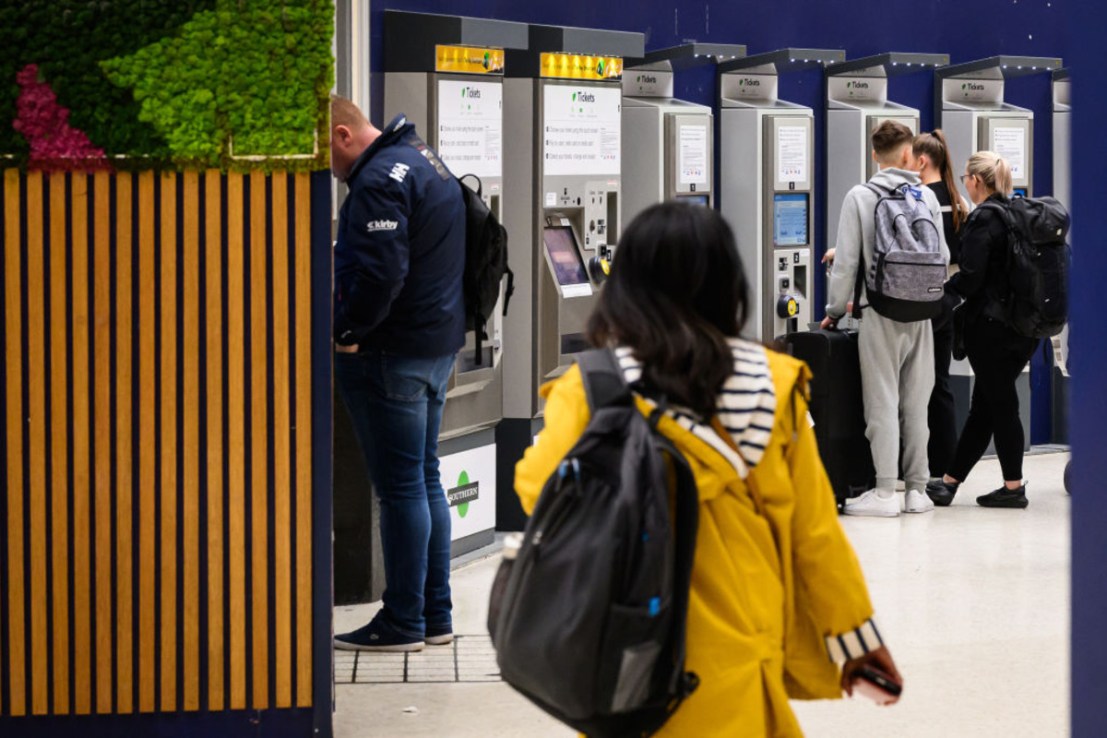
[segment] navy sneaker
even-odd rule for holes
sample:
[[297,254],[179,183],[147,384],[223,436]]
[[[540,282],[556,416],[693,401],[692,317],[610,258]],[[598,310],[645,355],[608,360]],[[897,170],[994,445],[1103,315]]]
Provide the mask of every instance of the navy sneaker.
[[368,651],[385,652],[410,652],[421,651],[425,644],[423,639],[405,635],[399,632],[380,617],[375,617],[370,623],[352,632],[334,636],[334,646],[336,650]]
[[452,626],[439,627],[435,627],[428,625],[426,628],[425,643],[430,646],[447,645],[453,642],[453,637]]
[[1026,496],[1026,486],[1025,484],[1014,490],[1011,490],[1004,486],[988,494],[977,497],[977,503],[982,506],[993,508],[1006,508],[1025,509],[1028,505],[1028,500]]

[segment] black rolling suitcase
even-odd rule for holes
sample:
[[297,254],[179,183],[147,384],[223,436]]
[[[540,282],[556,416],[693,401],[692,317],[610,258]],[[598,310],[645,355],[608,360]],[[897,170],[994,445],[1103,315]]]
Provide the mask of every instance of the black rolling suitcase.
[[807,363],[813,373],[810,408],[821,458],[829,476],[839,507],[848,498],[856,496],[873,487],[876,479],[869,444],[866,436],[857,335],[856,331],[819,330],[792,333],[778,339],[781,350]]

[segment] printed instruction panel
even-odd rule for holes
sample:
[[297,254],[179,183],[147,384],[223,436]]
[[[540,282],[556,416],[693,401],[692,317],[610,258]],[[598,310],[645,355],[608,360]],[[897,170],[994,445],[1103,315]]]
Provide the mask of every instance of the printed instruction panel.
[[1026,129],[1021,127],[1004,127],[996,126],[993,130],[992,139],[993,151],[1008,163],[1013,179],[1018,180],[1025,178],[1026,174],[1025,164],[1026,154]]
[[679,157],[680,185],[707,184],[708,150],[708,133],[707,126],[699,125],[684,125],[679,128]]
[[438,90],[438,139],[437,152],[443,161],[457,177],[472,174],[482,177],[502,177],[502,85],[497,82],[483,82],[440,80]]
[[809,167],[808,156],[808,130],[806,126],[797,126],[781,125],[777,132],[777,180],[783,182],[807,182],[809,178],[808,171]]
[[544,88],[544,113],[543,130],[545,175],[619,176],[621,163],[621,107],[622,93],[620,87],[574,86],[546,84]]

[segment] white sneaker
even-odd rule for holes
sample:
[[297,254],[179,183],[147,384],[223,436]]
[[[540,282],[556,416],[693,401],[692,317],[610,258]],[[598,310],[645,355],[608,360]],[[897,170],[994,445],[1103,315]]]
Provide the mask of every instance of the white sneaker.
[[880,496],[874,488],[857,497],[845,500],[844,515],[861,516],[888,517],[897,517],[900,513],[899,497],[894,494],[886,498]]
[[905,501],[904,512],[909,513],[924,513],[934,511],[935,505],[927,494],[913,489],[906,492]]

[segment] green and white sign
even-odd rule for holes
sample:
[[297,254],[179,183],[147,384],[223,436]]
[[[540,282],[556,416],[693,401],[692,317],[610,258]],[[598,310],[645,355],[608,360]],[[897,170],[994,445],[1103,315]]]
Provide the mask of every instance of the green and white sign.
[[440,458],[440,472],[441,480],[451,512],[452,540],[457,540],[494,528],[495,524],[496,480],[496,456],[494,443]]

